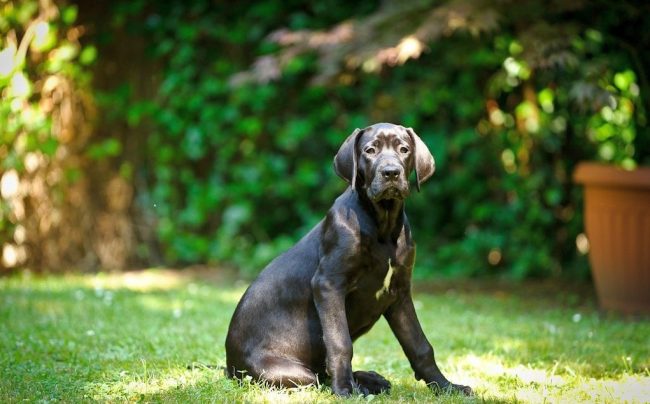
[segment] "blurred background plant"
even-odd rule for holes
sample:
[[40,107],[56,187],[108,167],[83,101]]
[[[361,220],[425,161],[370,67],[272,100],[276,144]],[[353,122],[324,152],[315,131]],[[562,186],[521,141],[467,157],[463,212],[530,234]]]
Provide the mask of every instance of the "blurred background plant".
[[[650,33],[647,6],[624,2],[462,1],[347,2],[332,0],[313,3],[280,1],[244,2],[135,0],[102,3],[79,0],[68,5],[31,1],[3,3],[2,125],[15,129],[4,130],[0,150],[3,184],[23,183],[33,172],[24,167],[28,150],[17,141],[20,133],[32,133],[32,144],[49,171],[58,162],[66,174],[44,183],[44,191],[72,198],[76,184],[87,183],[83,201],[103,195],[99,208],[77,207],[75,219],[93,223],[105,212],[103,238],[75,258],[77,268],[117,268],[132,265],[232,264],[249,276],[304,234],[320,219],[345,184],[332,172],[331,158],[351,130],[382,120],[414,127],[436,156],[437,174],[407,204],[418,242],[418,275],[472,276],[490,274],[514,277],[587,276],[587,243],[582,232],[581,193],[571,184],[570,175],[578,160],[595,159],[629,168],[650,162],[650,138],[646,121]],[[0,229],[4,248],[14,249],[23,259],[10,265],[52,269],[57,266],[31,257],[43,250],[35,240],[21,251],[16,232],[45,240],[62,238],[21,223],[32,214],[17,217],[17,193],[3,193]],[[62,140],[56,113],[41,106],[46,81],[55,73],[72,86],[77,108],[70,116],[86,130],[74,130],[75,148]],[[6,70],[5,53],[16,55],[30,27],[42,22],[47,21],[48,48],[28,47],[30,57]],[[87,244],[100,226],[67,225]],[[14,80],[31,82],[29,94],[15,95]],[[101,245],[114,245],[103,255],[123,254],[110,264],[98,254]],[[49,7],[60,10],[44,21],[43,10]],[[34,192],[38,187],[25,183],[20,192]],[[109,197],[124,198],[111,210]],[[45,182],[46,172],[32,175]],[[60,58],[57,72],[48,70]]]
[[97,110],[92,89],[90,68],[97,56],[97,48],[93,45],[82,46],[81,39],[85,32],[84,26],[77,24],[78,5],[59,4],[48,0],[1,1],[0,28],[2,38],[0,57],[0,183],[0,235],[1,253],[0,268],[26,267],[43,270],[71,270],[101,267],[115,269],[124,267],[129,259],[130,221],[124,213],[131,202],[128,192],[131,186],[109,170],[91,166],[106,155],[117,154],[120,150],[110,150],[110,143],[93,143]]

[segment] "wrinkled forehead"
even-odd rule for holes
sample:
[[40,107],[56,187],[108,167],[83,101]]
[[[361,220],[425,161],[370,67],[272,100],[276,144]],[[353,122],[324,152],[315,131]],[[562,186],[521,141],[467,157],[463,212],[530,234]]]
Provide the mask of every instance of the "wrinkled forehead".
[[389,147],[394,147],[405,142],[410,144],[411,139],[404,127],[394,125],[384,124],[382,125],[375,125],[366,129],[359,141],[359,146],[369,145]]

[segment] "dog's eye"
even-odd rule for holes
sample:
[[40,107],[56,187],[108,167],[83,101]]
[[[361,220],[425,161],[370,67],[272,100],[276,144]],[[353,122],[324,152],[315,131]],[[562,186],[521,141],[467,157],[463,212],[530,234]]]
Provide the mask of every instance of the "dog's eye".
[[374,147],[369,147],[365,149],[365,153],[372,155],[373,155],[377,152],[376,151]]
[[402,154],[407,154],[409,152],[409,148],[404,146],[401,146],[403,147],[399,147],[401,148],[399,149]]

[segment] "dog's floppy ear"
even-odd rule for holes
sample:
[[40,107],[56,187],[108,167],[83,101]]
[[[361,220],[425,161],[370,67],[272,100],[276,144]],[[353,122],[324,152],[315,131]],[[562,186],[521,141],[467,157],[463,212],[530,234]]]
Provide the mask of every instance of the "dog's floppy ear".
[[416,180],[417,190],[420,191],[420,185],[433,175],[435,168],[435,162],[433,157],[428,148],[418,135],[414,132],[412,128],[406,128],[407,131],[412,141],[413,147],[414,163],[414,167],[416,174]]
[[334,168],[336,173],[350,184],[353,190],[355,189],[355,185],[357,173],[357,159],[358,161],[357,145],[358,141],[365,129],[360,129],[356,128],[347,138],[341,146],[334,158]]

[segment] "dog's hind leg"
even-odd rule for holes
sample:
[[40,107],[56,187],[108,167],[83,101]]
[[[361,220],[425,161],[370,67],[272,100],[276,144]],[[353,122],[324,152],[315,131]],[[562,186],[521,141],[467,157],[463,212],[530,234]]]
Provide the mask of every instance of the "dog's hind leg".
[[319,386],[319,381],[317,375],[310,369],[299,362],[284,358],[273,356],[264,356],[256,365],[252,366],[251,372],[254,379],[268,383],[274,386],[287,388],[310,385]]

